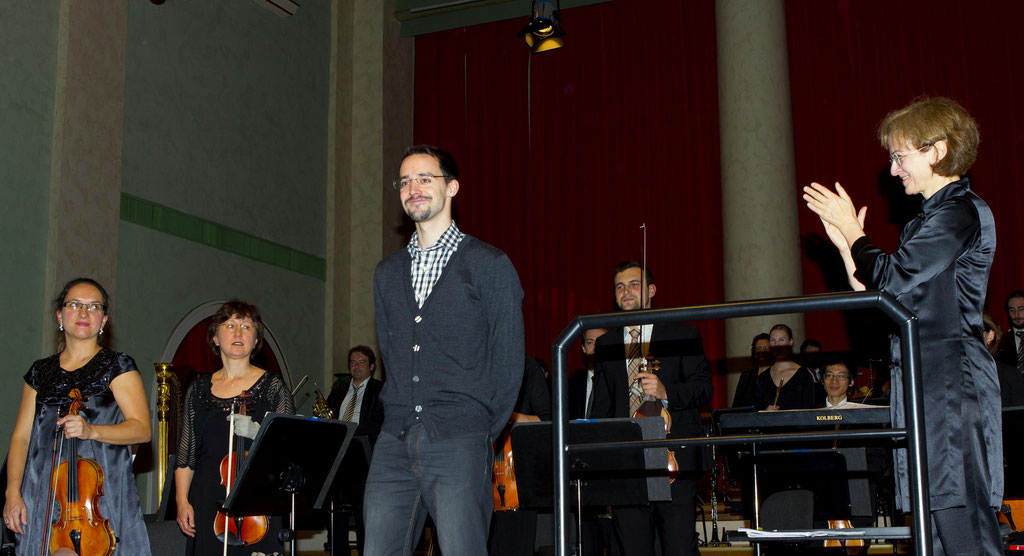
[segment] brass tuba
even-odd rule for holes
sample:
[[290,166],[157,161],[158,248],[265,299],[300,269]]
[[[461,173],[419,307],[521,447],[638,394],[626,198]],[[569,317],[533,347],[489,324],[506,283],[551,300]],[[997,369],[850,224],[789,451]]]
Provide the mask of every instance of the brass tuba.
[[314,387],[315,397],[312,406],[312,411],[314,416],[323,419],[333,419],[334,417],[333,411],[330,407],[315,381],[314,382]]

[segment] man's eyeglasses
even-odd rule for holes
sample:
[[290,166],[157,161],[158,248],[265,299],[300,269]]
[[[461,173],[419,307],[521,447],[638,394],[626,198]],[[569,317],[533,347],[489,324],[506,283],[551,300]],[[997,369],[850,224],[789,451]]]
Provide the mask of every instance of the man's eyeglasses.
[[62,306],[73,311],[77,311],[83,308],[88,312],[92,313],[103,310],[105,307],[102,303],[94,302],[88,303],[75,300],[70,301],[65,301]]
[[415,177],[397,179],[393,180],[393,187],[399,191],[409,186],[414,183],[420,186],[425,186],[431,184],[434,178],[446,178],[446,175],[420,175]]
[[849,381],[850,379],[849,375],[845,373],[825,373],[823,378],[826,380],[844,380]]
[[899,153],[891,153],[889,156],[890,165],[894,163],[903,170],[902,164],[902,160],[907,156],[916,152],[921,152],[931,147],[931,144],[927,144],[923,146],[910,152],[901,154]]

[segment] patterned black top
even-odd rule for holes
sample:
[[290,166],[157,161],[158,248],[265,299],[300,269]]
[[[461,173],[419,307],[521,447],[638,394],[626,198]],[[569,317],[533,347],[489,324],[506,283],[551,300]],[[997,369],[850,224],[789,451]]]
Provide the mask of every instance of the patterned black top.
[[[223,441],[223,450],[203,445],[202,439],[211,420],[220,417],[219,421],[225,421],[236,398],[219,398],[212,394],[212,374],[204,374],[195,379],[186,392],[177,457],[177,467],[187,467],[194,470],[200,457],[211,452],[218,458],[222,458],[227,452],[227,441]],[[267,412],[294,414],[294,403],[292,397],[280,375],[265,372],[249,389],[249,413],[255,421],[261,422]]]

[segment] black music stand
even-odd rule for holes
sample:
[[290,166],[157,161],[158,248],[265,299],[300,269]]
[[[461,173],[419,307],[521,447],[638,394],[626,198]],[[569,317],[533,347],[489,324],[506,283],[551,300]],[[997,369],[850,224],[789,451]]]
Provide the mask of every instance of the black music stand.
[[[637,505],[671,500],[667,469],[667,451],[663,448],[651,448],[642,450],[633,449],[569,453],[570,477],[576,480],[577,542],[581,551],[580,528],[582,506]],[[516,424],[510,431],[515,465],[516,481],[521,508],[553,507],[552,428],[550,422]],[[567,437],[570,444],[664,439],[664,420],[646,418],[636,419],[610,419],[573,421],[568,424]]]
[[222,508],[229,515],[250,515],[279,514],[288,508],[290,517],[288,532],[282,540],[290,540],[291,554],[296,554],[295,531],[295,511],[297,501],[304,508],[320,509],[326,500],[332,483],[357,426],[355,423],[299,416],[269,413],[263,421],[231,492]]
[[[330,505],[328,523],[328,536],[331,549],[329,555],[342,554],[341,550],[337,552],[338,538],[337,531],[334,530],[334,513],[341,510],[335,505],[347,506],[346,513],[354,513],[361,510],[364,491],[372,453],[368,436],[358,436],[353,438],[344,454],[340,467],[327,487],[327,499]],[[347,544],[347,530],[344,535]]]

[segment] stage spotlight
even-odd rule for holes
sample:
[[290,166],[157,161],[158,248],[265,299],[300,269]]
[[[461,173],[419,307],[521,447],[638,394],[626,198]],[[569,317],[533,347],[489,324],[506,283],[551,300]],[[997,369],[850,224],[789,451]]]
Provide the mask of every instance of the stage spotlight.
[[534,0],[532,6],[532,12],[528,23],[517,35],[524,37],[526,42],[531,47],[533,54],[562,47],[564,43],[563,37],[565,33],[560,26],[560,12],[552,0]]

